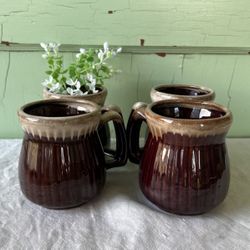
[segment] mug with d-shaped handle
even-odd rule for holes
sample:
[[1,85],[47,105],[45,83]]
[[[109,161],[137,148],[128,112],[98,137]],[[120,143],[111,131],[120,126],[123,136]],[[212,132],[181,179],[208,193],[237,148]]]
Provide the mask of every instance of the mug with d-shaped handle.
[[[119,109],[113,106],[101,108],[96,104],[92,102],[83,100],[79,101],[66,100],[62,99],[58,100],[52,99],[39,101],[27,104],[18,111],[19,120],[24,131],[24,137],[19,162],[19,175],[21,190],[28,199],[44,207],[56,209],[74,207],[86,202],[96,196],[102,189],[105,183],[106,169],[113,167],[125,165],[127,160],[127,149],[125,129],[123,119],[118,111]],[[98,128],[107,122],[113,120],[116,136],[116,150],[108,149],[108,155],[109,160],[107,160],[98,134]]]
[[[162,209],[169,212],[188,215],[204,213],[215,207],[225,199],[229,185],[229,164],[225,140],[226,135],[232,123],[232,116],[230,111],[221,105],[210,102],[203,102],[172,100],[165,100],[149,104],[139,103],[135,104],[130,116],[127,127],[128,152],[130,161],[140,164],[139,184],[144,195],[157,206]],[[145,120],[149,128],[149,134],[144,148],[139,148],[139,135],[141,124]]]

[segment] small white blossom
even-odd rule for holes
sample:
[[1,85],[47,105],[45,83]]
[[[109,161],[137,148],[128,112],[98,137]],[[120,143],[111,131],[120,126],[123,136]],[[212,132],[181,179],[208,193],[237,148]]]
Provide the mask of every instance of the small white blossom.
[[112,48],[110,51],[108,43],[106,41],[103,45],[103,49],[104,50],[100,49],[97,51],[97,55],[100,61],[99,63],[104,64],[104,61],[108,59],[112,56],[115,56],[122,51],[122,48],[118,48],[115,52]]
[[96,80],[92,74],[88,73],[87,74],[86,79],[90,82],[92,82]]
[[62,44],[58,43],[54,43],[50,42],[48,46],[51,52],[53,50],[54,53],[57,54],[60,46]]
[[110,57],[111,53],[110,49],[109,51],[109,46],[107,42],[106,41],[103,45],[103,50],[101,49],[100,48],[97,55],[100,61],[100,63],[102,63],[107,59]]
[[44,52],[48,52],[48,44],[42,42],[41,44],[40,42],[40,46],[46,51]]
[[49,76],[49,79],[45,79],[44,83],[43,81],[42,84],[44,87],[49,87],[47,86],[53,83],[53,77],[51,76]]
[[117,49],[116,52],[117,53],[121,53],[122,52],[122,48],[121,47]]
[[74,95],[86,95],[87,93],[88,92],[84,92],[84,93],[80,90],[81,86],[80,82],[76,79],[75,81],[71,79],[70,79],[66,81],[67,85],[72,86],[70,87],[69,87],[66,89],[68,93],[68,94],[76,96]]
[[96,80],[93,75],[88,73],[86,77],[88,82],[85,84],[90,88],[88,89],[94,93],[96,93],[99,91],[97,90],[96,89]]
[[55,82],[52,76],[49,76],[49,79],[45,79],[44,83],[43,81],[42,84],[45,88],[46,88],[51,92],[56,93],[60,91],[60,84],[57,82]]
[[51,92],[55,92],[59,91],[60,87],[60,85],[57,81],[57,83],[53,83],[50,89]]
[[70,79],[66,81],[67,85],[74,86],[78,89],[80,89],[81,85],[79,81],[77,79],[74,81],[71,79]]
[[76,58],[79,58],[80,56],[85,54],[86,50],[84,48],[80,48],[80,53],[76,54]]
[[[56,80],[51,76],[41,84],[48,89],[48,91],[56,93],[73,95],[77,96],[86,95],[89,93],[97,93],[98,91],[96,87],[99,82],[103,82],[103,80],[111,77],[114,73],[119,72],[114,70],[105,61],[115,56],[122,51],[122,48],[113,49],[109,48],[108,42],[103,43],[103,48],[94,50],[93,49],[85,50],[84,48],[80,48],[79,52],[76,54],[76,58],[74,63],[68,68],[65,71],[62,66],[62,61],[63,57],[58,54],[60,44],[49,42],[51,43],[40,43],[41,47],[43,48],[45,52],[42,56],[43,58],[48,60],[49,70],[45,72],[51,74],[49,75],[54,75],[54,71],[57,70],[59,74]],[[72,79],[67,79],[66,83],[65,85],[65,80],[66,76],[64,75],[68,70]],[[61,70],[59,71],[54,67],[56,62]],[[79,81],[76,77],[80,79],[84,79],[84,83]],[[84,92],[80,89],[84,89],[85,87],[88,91]],[[90,56],[93,60],[89,60]]]
[[69,94],[73,96],[80,96],[87,95],[87,92],[83,92],[79,89],[73,89],[69,87],[66,89],[68,93]]
[[108,42],[104,42],[103,46],[104,50],[104,53],[107,53],[109,51],[109,47]]
[[105,54],[101,49],[100,49],[98,53],[98,57],[101,63],[102,62],[103,62]]
[[44,58],[45,58],[53,51],[56,55],[58,52],[60,44],[54,43],[51,42],[47,44],[42,42],[41,44],[40,42],[40,46],[44,49],[44,51],[47,53],[41,56]]
[[74,90],[71,88],[69,87],[66,89],[69,95],[74,95]]
[[99,91],[97,90],[96,89],[96,84],[94,83],[87,83],[86,85],[90,88],[88,89],[94,93],[97,93]]

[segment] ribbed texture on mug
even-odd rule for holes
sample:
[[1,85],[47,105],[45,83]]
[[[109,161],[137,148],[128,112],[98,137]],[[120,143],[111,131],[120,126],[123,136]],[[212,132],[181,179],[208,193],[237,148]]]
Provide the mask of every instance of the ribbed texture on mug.
[[144,152],[148,152],[143,157],[141,164],[140,177],[140,186],[146,197],[162,209],[179,214],[198,214],[203,213],[218,205],[225,197],[227,193],[229,184],[229,172],[226,148],[224,143],[218,144],[211,144],[205,142],[212,139],[204,137],[204,146],[199,139],[198,145],[195,145],[195,138],[190,142],[190,137],[183,137],[183,146],[178,139],[178,144],[169,141],[170,136],[163,136],[163,139],[158,140],[150,134],[146,144]]
[[80,138],[73,140],[56,141],[45,138],[42,140],[31,139],[31,135],[25,135],[19,165],[19,174],[21,189],[28,199],[36,203],[49,208],[63,208],[76,206],[89,200],[95,196],[103,187],[105,180],[104,156],[97,133],[95,131],[94,134],[88,135],[84,138]]

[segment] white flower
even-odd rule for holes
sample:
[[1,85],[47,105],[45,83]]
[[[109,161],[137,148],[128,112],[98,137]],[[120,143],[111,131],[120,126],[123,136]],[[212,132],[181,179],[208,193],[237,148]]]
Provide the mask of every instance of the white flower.
[[40,45],[44,50],[46,53],[42,55],[42,58],[46,59],[48,56],[50,52],[49,49],[48,44],[42,42],[41,44],[40,42]]
[[80,53],[76,54],[76,58],[79,58],[80,56],[85,54],[86,50],[84,48],[80,48]]
[[47,44],[43,42],[41,42],[40,45],[45,51],[46,52],[48,52],[48,44]]
[[90,82],[92,82],[96,80],[92,74],[88,73],[87,74],[86,79]]
[[117,53],[121,53],[122,52],[122,48],[121,47],[117,49],[116,52]]
[[71,79],[70,79],[66,81],[67,85],[72,86],[74,86],[76,89],[80,89],[81,85],[80,83],[77,79],[74,81]]
[[54,93],[59,92],[60,88],[60,85],[57,81],[56,83],[52,76],[49,76],[49,79],[45,79],[44,83],[43,81],[42,84],[43,86],[49,90],[49,91]]
[[53,84],[53,77],[51,76],[49,76],[49,79],[45,79],[44,83],[43,81],[42,84],[45,88],[46,87],[47,87],[51,84]]
[[87,83],[86,85],[90,88],[88,89],[94,93],[97,93],[99,91],[95,89],[97,88],[94,87],[96,87],[95,83]]
[[99,91],[97,90],[96,89],[96,80],[93,75],[88,73],[86,77],[88,82],[85,84],[90,88],[88,89],[94,93],[96,93]]
[[40,46],[43,48],[46,53],[47,54],[42,55],[43,58],[46,58],[49,54],[49,53],[53,51],[56,55],[58,52],[60,44],[54,43],[51,42],[47,44],[43,42],[39,44],[41,45]]
[[69,94],[70,95],[74,95],[74,90],[72,88],[68,87],[67,90],[67,91]]
[[54,43],[50,42],[48,46],[51,52],[52,49],[54,53],[57,54],[60,46],[62,44],[58,43]]
[[69,87],[67,89],[68,94],[72,95],[73,96],[80,96],[87,95],[87,92],[84,92],[84,93],[79,89],[73,89]]
[[53,83],[50,89],[50,92],[55,92],[59,91],[60,87],[60,85],[57,81],[57,83]]
[[84,93],[80,90],[81,86],[80,82],[76,79],[75,81],[71,79],[70,79],[66,81],[67,85],[72,86],[70,87],[69,87],[66,89],[68,94],[75,96],[78,95],[83,96],[81,95],[86,95],[87,93],[88,92],[84,92]]
[[101,63],[102,62],[103,62],[105,54],[101,49],[100,49],[98,53],[98,57]]
[[103,49],[104,50],[100,49],[96,52],[101,64],[105,62],[104,61],[111,57],[111,56],[115,56],[122,51],[122,48],[118,48],[115,52],[113,49],[109,49],[109,46],[107,42],[106,41],[103,45]]
[[104,42],[103,46],[104,50],[104,53],[107,53],[109,51],[109,47],[108,42]]
[[100,48],[97,55],[100,61],[100,63],[104,63],[102,62],[104,61],[108,58],[109,58],[111,54],[111,50],[110,52],[108,42],[104,42],[103,46],[103,50],[101,49]]

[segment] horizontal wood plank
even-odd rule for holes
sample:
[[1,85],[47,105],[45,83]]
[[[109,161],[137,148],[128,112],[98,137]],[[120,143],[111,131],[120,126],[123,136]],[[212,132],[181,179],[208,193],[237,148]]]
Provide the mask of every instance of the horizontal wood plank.
[[248,47],[250,43],[250,2],[247,0],[227,0],[208,1],[200,0],[129,0],[125,1],[119,0],[109,0],[105,1],[89,0],[82,1],[58,0],[14,0],[10,1],[0,0],[0,14],[1,40],[26,44],[36,44],[42,41],[56,41],[65,44],[85,44],[98,45],[107,40],[113,45],[132,46],[140,46],[143,40],[144,46],[178,46],[233,47]]

